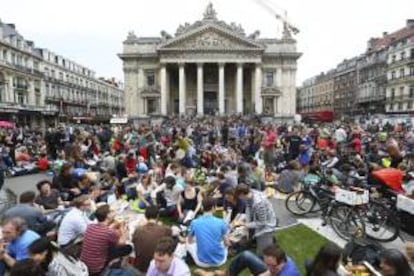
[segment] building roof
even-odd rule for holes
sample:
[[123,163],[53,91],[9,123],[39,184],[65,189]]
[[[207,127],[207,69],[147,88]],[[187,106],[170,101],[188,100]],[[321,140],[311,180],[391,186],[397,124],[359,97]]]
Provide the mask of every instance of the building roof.
[[414,34],[414,25],[413,27],[410,23],[409,24],[410,20],[407,21],[407,26],[394,32],[389,34],[385,34],[384,36],[380,38],[376,38],[372,45],[371,50],[372,51],[377,51],[383,49],[387,47],[391,44],[406,38],[412,37]]

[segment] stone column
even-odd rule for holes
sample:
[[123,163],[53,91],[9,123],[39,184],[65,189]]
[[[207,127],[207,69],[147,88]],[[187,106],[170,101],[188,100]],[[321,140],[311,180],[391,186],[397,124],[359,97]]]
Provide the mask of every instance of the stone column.
[[204,102],[203,83],[203,65],[202,63],[198,63],[197,66],[197,115],[202,116],[203,116],[204,112]]
[[219,63],[219,89],[218,93],[219,109],[219,114],[222,115],[225,113],[225,73],[224,68],[225,70],[225,64],[223,63]]
[[13,76],[9,76],[8,79],[8,85],[7,83],[8,87],[8,96],[9,94],[8,98],[9,102],[13,102],[12,103],[16,102],[14,95],[13,80]]
[[181,115],[185,114],[186,110],[186,85],[185,68],[185,64],[183,63],[179,63],[179,114]]
[[137,87],[134,88],[135,92],[134,98],[135,96],[136,100],[136,105],[133,104],[131,105],[134,111],[135,116],[142,116],[143,114],[147,115],[149,114],[146,114],[145,105],[145,101],[147,100],[141,97],[141,93],[144,87],[146,86],[144,69],[143,69],[141,65],[138,69],[137,82]]
[[33,105],[34,107],[35,103],[35,87],[34,82],[35,84],[34,80],[31,80],[27,82],[29,86],[28,93],[28,100],[27,104],[29,105]]
[[240,113],[239,114],[243,113],[243,64],[241,63],[237,63],[237,69],[236,88],[236,113]]
[[255,113],[258,114],[262,114],[263,112],[263,100],[261,95],[262,79],[262,70],[260,64],[256,64],[255,67],[255,82],[254,97],[254,101]]
[[167,73],[166,64],[161,64],[160,75],[160,100],[160,114],[166,116],[167,114]]
[[273,113],[274,116],[277,115],[278,111],[279,113],[278,104],[279,100],[279,96],[275,96],[273,99],[273,103],[274,107],[273,106],[274,113],[273,111],[274,115]]

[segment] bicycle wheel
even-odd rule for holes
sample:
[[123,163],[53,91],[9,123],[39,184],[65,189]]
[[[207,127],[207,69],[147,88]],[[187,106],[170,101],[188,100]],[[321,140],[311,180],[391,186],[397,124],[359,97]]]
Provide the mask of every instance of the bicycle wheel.
[[345,240],[350,240],[358,231],[362,231],[362,233],[365,233],[365,226],[364,222],[362,218],[359,214],[352,206],[342,205],[336,205],[332,207],[329,213],[329,222],[332,228],[337,234],[340,237]]
[[392,241],[396,239],[399,235],[400,227],[399,222],[395,214],[386,206],[380,203],[374,202],[370,202],[362,216],[364,220],[365,225],[366,235],[370,238],[377,241],[386,242]]
[[305,191],[298,191],[290,194],[286,199],[285,203],[286,209],[290,212],[295,215],[304,215],[312,211],[315,205],[316,199],[316,198],[309,193]]

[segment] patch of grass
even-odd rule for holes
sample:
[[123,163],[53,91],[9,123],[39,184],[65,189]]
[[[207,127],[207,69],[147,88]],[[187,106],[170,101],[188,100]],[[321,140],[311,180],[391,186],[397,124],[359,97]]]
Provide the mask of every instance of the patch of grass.
[[321,247],[326,243],[329,242],[326,238],[320,235],[316,232],[304,225],[298,225],[282,230],[276,232],[276,237],[277,241],[281,248],[283,248],[288,256],[292,258],[298,267],[300,271],[301,275],[305,275],[304,260],[312,260]]

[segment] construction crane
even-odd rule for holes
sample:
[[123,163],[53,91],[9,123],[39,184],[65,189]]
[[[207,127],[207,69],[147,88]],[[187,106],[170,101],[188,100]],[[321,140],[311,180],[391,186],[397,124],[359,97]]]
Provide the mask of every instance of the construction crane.
[[[274,3],[269,0],[254,0],[254,2],[255,2],[263,8],[274,16],[283,23],[283,35],[289,37],[290,37],[292,32],[295,35],[299,33],[299,29],[289,22],[287,18],[287,12],[284,8],[276,7]],[[284,14],[283,16],[279,14],[276,10],[276,8],[282,10]]]

